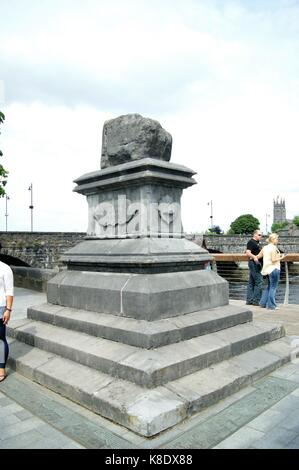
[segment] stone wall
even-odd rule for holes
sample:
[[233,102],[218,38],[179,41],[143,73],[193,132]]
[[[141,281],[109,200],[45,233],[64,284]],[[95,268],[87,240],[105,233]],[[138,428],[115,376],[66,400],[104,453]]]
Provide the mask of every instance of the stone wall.
[[[14,258],[10,264],[18,265],[18,259],[32,267],[50,269],[61,267],[60,256],[68,249],[74,246],[85,237],[86,233],[78,232],[0,232],[0,242],[2,246],[1,254],[10,256]],[[186,236],[187,238],[202,246],[203,236],[208,249],[214,250],[225,253],[244,253],[249,236],[242,236],[236,235],[232,236],[223,235],[219,236],[215,235],[191,235]],[[279,243],[279,248],[288,253],[299,253],[299,236],[280,236]],[[265,236],[262,241],[265,243]]]
[[18,265],[18,259],[23,261],[32,267],[52,269],[60,265],[59,259],[63,252],[77,244],[87,234],[80,232],[0,232],[0,241],[2,248],[1,253],[16,258],[16,265]]
[[14,274],[14,286],[19,287],[25,288],[42,292],[47,292],[47,282],[58,273],[58,269],[47,269],[27,267],[21,267],[11,266]]
[[[192,235],[188,235],[188,238],[193,240],[194,242],[202,245],[203,237],[208,249],[216,250],[223,253],[244,253],[246,249],[247,242],[251,237],[251,235],[246,236],[240,235]],[[278,246],[283,252],[292,253],[299,253],[299,236],[279,236],[279,242]],[[262,247],[266,242],[266,235],[261,241]]]

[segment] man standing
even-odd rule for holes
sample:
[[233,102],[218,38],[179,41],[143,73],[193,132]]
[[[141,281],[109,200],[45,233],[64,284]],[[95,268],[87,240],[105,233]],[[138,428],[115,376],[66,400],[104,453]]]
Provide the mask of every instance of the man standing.
[[248,241],[246,250],[246,254],[249,259],[248,263],[249,269],[249,279],[247,289],[246,305],[259,305],[260,298],[261,298],[263,282],[263,277],[261,273],[261,264],[257,257],[261,250],[259,243],[262,236],[261,230],[255,230],[253,234],[252,239]]

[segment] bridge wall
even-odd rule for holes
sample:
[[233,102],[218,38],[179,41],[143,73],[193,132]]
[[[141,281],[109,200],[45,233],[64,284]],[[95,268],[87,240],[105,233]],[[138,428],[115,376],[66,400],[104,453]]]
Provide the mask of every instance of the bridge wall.
[[[191,240],[201,245],[204,238],[208,250],[209,249],[213,249],[223,253],[244,253],[246,249],[247,242],[251,238],[251,234],[247,236],[239,235],[189,235],[187,237]],[[283,252],[292,253],[299,253],[299,236],[279,236],[279,242],[278,246]],[[266,237],[263,237],[261,244],[263,246],[265,243]]]
[[[86,233],[80,232],[0,232],[0,242],[2,246],[1,254],[14,257],[18,266],[17,260],[20,260],[32,267],[37,268],[53,269],[61,266],[59,259],[62,254],[83,239]],[[204,236],[207,248],[225,253],[244,253],[249,236],[205,235],[187,235],[187,238],[201,245]],[[299,236],[280,236],[279,246],[284,252],[295,253],[299,252]]]
[[43,292],[47,292],[47,282],[58,273],[58,269],[49,269],[18,266],[11,266],[14,274],[14,287],[20,287],[38,291]]
[[1,253],[23,261],[32,267],[51,269],[55,268],[61,264],[59,260],[63,252],[75,245],[86,235],[86,233],[76,232],[0,232],[0,241],[2,248]]

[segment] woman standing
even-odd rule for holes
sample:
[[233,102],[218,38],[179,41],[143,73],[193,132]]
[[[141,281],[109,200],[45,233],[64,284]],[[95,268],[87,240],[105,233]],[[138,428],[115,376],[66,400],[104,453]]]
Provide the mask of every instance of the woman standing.
[[5,369],[9,351],[8,344],[6,338],[6,326],[9,321],[12,307],[13,299],[13,273],[10,267],[4,263],[0,261],[0,383],[6,378]]
[[259,305],[262,307],[274,310],[278,308],[276,304],[275,297],[280,275],[280,262],[286,255],[281,254],[277,247],[278,241],[278,235],[275,233],[271,233],[266,241],[267,241],[267,245],[262,249],[260,254],[257,256],[258,258],[263,257],[263,267],[261,273],[263,276],[267,276],[268,286],[264,289]]

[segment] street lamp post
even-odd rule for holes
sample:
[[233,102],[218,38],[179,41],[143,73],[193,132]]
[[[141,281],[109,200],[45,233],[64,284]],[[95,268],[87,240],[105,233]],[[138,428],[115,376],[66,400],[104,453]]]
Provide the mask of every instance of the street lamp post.
[[33,184],[31,183],[28,189],[31,193],[30,204],[29,208],[31,211],[31,232],[33,232],[33,207],[34,209],[33,202]]
[[10,198],[6,193],[5,197],[6,201],[6,207],[5,205],[6,209],[5,215],[6,219],[6,233],[8,230],[8,201]]
[[268,217],[271,217],[269,216],[271,215],[266,213],[266,234],[268,234]]
[[210,219],[211,223],[211,228],[213,228],[213,202],[212,199],[209,203],[208,201],[208,205],[210,205],[211,211]]

